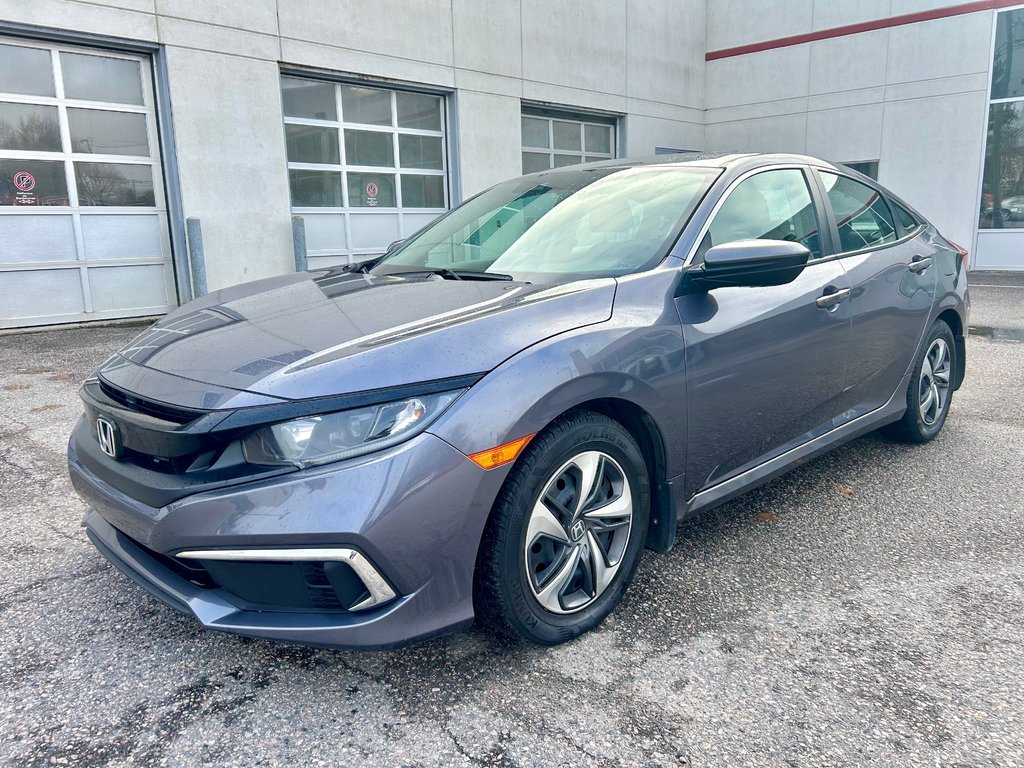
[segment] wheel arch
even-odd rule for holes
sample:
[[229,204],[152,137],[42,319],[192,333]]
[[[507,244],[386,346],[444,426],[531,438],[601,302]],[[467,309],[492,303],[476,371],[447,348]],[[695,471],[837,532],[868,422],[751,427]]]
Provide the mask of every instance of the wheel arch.
[[947,307],[940,312],[936,319],[944,321],[950,328],[953,334],[955,344],[954,375],[953,390],[959,389],[965,377],[966,369],[966,336],[963,319],[958,311],[952,307]]
[[[556,389],[541,401],[560,404],[558,410],[546,412],[542,423],[534,422],[538,434],[566,416],[583,411],[599,413],[617,422],[630,433],[639,446],[649,473],[651,501],[650,514],[645,546],[661,553],[669,551],[674,543],[677,523],[676,506],[673,487],[667,478],[668,452],[662,429],[646,407],[626,398],[608,395],[562,399]],[[513,463],[509,471],[510,476],[517,463]],[[495,512],[492,507],[489,517]]]
[[667,552],[673,546],[676,529],[676,516],[671,484],[667,483],[667,454],[663,435],[656,421],[644,408],[628,400],[614,397],[603,397],[582,402],[570,410],[588,410],[600,413],[618,422],[633,436],[640,448],[649,473],[651,498],[651,509],[646,541],[646,547],[659,552]]

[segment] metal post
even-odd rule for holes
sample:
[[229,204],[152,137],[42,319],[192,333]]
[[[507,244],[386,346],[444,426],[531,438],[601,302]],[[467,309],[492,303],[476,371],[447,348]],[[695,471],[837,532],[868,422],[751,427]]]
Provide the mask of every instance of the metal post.
[[187,218],[186,224],[189,258],[193,289],[193,295],[197,297],[205,295],[208,291],[205,267],[205,260],[200,218]]
[[292,229],[294,256],[296,272],[304,272],[308,270],[308,262],[306,244],[306,236],[303,217],[298,215],[292,215]]

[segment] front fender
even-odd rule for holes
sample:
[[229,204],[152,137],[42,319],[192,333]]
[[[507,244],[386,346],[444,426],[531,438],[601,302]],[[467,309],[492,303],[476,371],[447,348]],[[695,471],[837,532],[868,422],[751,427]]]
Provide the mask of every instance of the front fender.
[[663,439],[666,480],[682,474],[685,454],[686,417],[683,343],[678,323],[666,316],[665,322],[642,325],[617,323],[616,319],[561,334],[523,351],[496,368],[468,392],[429,430],[467,455],[486,450],[544,429],[560,415],[582,404],[596,400],[620,400],[638,408],[650,417]]

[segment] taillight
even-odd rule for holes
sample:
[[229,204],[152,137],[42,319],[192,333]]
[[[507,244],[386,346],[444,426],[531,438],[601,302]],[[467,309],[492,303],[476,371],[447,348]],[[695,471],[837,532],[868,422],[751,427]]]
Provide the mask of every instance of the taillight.
[[947,241],[954,247],[959,254],[961,259],[963,269],[966,270],[970,267],[968,263],[969,255],[967,249],[952,240]]

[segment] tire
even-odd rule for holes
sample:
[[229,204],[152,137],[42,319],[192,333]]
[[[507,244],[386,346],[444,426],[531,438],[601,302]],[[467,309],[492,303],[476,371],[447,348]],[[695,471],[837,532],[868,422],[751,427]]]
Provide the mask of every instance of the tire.
[[[620,423],[592,411],[578,411],[561,418],[533,439],[508,476],[495,502],[483,539],[478,560],[475,608],[478,620],[501,634],[522,637],[540,645],[556,645],[572,639],[600,624],[620,601],[634,571],[645,542],[650,512],[650,487],[647,468],[636,441]],[[581,492],[589,486],[595,489],[579,504]]]
[[891,437],[902,442],[921,444],[933,440],[941,431],[948,414],[953,395],[953,380],[956,350],[952,331],[944,321],[938,319],[930,329],[920,357],[915,365],[906,394],[907,410],[901,419],[885,428],[885,432]]

